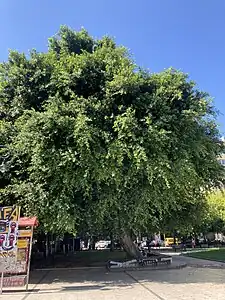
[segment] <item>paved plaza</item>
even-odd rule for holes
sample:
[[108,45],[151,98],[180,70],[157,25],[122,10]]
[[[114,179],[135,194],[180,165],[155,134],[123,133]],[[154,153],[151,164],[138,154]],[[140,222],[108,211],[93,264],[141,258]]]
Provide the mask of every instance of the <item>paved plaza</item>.
[[3,300],[81,300],[133,300],[137,299],[162,300],[184,300],[188,299],[204,300],[208,299],[217,300],[225,300],[225,270],[224,265],[216,263],[187,258],[174,257],[175,265],[185,260],[189,264],[186,268],[162,270],[129,271],[125,272],[108,272],[103,269],[65,270],[54,270],[36,271],[32,273],[31,282],[28,293],[8,289],[0,298]]

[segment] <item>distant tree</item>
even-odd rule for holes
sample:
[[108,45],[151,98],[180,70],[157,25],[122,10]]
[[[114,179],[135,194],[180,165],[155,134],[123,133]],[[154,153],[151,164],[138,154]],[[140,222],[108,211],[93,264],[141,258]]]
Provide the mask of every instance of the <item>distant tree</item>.
[[77,33],[63,25],[57,35],[49,40],[49,49],[47,53],[30,52],[29,57],[14,51],[10,52],[8,61],[0,65],[0,102],[1,108],[0,143],[8,147],[1,150],[3,156],[1,178],[1,204],[19,203],[23,207],[24,214],[36,214],[45,230],[54,231],[77,231],[80,227],[95,228],[106,228],[106,222],[110,223],[110,228],[121,236],[125,249],[133,255],[139,255],[130,240],[130,234],[138,231],[161,228],[164,223],[179,216],[179,220],[189,220],[198,213],[194,208],[204,206],[206,192],[223,181],[224,171],[217,161],[217,157],[223,150],[215,120],[216,113],[209,96],[197,89],[194,82],[189,80],[187,75],[172,69],[154,75],[135,66],[126,48],[116,46],[115,42],[107,36],[95,41],[84,29]]
[[225,195],[223,190],[217,190],[208,195],[207,200],[207,204],[205,208],[205,212],[202,219],[201,226],[201,230],[206,233],[209,232],[225,233]]

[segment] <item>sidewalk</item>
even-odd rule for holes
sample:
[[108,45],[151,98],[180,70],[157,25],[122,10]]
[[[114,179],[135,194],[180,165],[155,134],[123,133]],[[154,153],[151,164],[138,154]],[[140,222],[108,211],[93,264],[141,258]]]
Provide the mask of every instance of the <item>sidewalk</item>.
[[[171,269],[160,271],[147,270],[141,271],[129,271],[116,273],[107,271],[102,269],[80,270],[61,270],[32,272],[31,284],[29,286],[29,292],[21,291],[20,292],[15,289],[8,289],[0,298],[2,300],[109,300],[138,300],[142,299],[161,300],[212,300],[224,300],[225,290],[225,270],[209,268],[207,271],[202,268],[187,267],[182,269]],[[179,263],[184,257],[178,257],[174,260]]]
[[199,268],[214,268],[225,269],[225,263],[215,261],[207,260],[200,259],[187,256],[181,255],[181,254],[179,255],[173,255],[173,263],[178,264],[185,264],[190,267]]

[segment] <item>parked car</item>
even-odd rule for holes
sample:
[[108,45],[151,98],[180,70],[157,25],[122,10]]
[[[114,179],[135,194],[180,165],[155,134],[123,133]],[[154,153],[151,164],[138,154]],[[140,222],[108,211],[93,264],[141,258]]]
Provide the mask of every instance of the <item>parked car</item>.
[[111,241],[101,240],[102,241],[98,241],[95,245],[96,250],[102,250],[110,248]]

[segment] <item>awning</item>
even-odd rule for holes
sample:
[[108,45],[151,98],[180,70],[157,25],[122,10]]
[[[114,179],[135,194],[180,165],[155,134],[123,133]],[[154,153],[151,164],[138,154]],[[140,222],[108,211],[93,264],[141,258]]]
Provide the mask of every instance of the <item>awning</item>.
[[19,219],[19,226],[22,227],[32,226],[34,227],[38,226],[38,222],[37,217],[23,217]]

